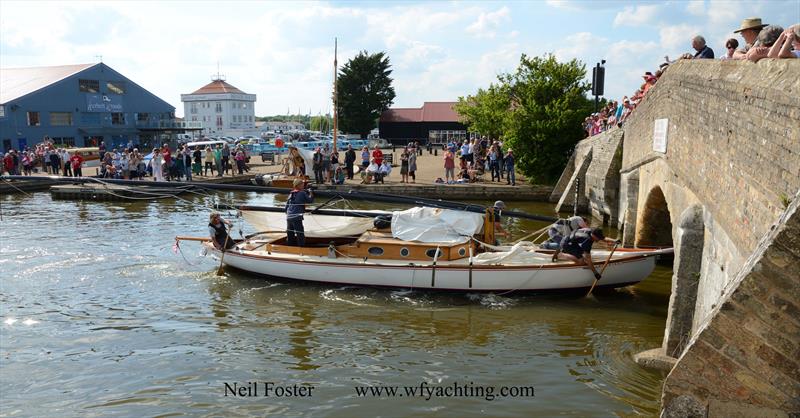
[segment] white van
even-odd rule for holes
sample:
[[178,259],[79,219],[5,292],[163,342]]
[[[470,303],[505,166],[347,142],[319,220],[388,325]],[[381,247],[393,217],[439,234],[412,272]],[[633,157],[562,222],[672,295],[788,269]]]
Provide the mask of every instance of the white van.
[[[236,148],[229,145],[226,141],[222,140],[217,140],[215,141],[208,141],[190,142],[186,144],[191,150],[195,150],[198,146],[202,153],[202,158],[205,158],[205,149],[210,146],[213,150],[217,148],[221,148],[225,145],[228,144],[232,152]],[[247,158],[250,158],[250,152],[245,147],[245,154]]]

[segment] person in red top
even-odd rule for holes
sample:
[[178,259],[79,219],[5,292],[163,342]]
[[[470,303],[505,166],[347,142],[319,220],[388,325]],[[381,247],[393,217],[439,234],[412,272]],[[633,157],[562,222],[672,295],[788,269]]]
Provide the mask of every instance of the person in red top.
[[14,175],[14,169],[13,158],[10,153],[6,153],[3,160],[4,166],[4,171],[9,173],[10,175]]
[[376,165],[380,166],[382,164],[383,158],[383,154],[381,150],[376,146],[373,151],[372,154],[373,159]]
[[81,168],[84,161],[84,160],[77,151],[76,151],[70,159],[72,166],[73,173],[75,177],[82,177],[82,173]]

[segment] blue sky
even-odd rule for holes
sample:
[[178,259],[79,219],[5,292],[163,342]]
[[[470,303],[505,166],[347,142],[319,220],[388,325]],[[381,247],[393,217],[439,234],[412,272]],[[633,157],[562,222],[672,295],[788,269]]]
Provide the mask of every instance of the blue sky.
[[229,82],[248,93],[257,94],[256,115],[330,112],[334,36],[339,38],[339,65],[361,50],[387,52],[394,67],[396,107],[418,107],[425,101],[450,101],[471,93],[495,80],[498,73],[514,71],[522,53],[534,56],[552,52],[561,60],[579,58],[589,69],[602,58],[607,60],[606,97],[618,98],[637,89],[644,71],[655,70],[666,54],[672,57],[690,50],[690,37],[702,33],[718,56],[724,52],[724,43],[743,18],[756,16],[784,27],[800,21],[800,0],[740,1],[699,0],[652,2],[555,0],[522,2],[485,1],[459,2],[262,2],[177,1],[23,2],[0,0],[0,67],[74,64],[103,61],[176,107],[176,114],[183,115],[180,93],[189,93],[208,83],[218,66]]

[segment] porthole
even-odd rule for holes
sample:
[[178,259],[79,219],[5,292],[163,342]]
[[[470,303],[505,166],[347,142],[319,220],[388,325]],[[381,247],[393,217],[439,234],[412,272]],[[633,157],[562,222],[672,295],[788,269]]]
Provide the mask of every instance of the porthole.
[[463,257],[464,256],[466,255],[466,249],[464,247],[460,247],[458,251],[459,256]]
[[368,253],[372,256],[379,256],[383,255],[384,251],[385,250],[381,247],[371,247],[368,249]]
[[[438,249],[430,249],[426,251],[426,255],[430,258],[432,259],[435,257],[437,250]],[[442,252],[439,248],[438,253],[438,257],[436,257],[437,259],[442,256]]]
[[410,253],[409,249],[404,247],[400,249],[400,255],[403,257],[408,257]]

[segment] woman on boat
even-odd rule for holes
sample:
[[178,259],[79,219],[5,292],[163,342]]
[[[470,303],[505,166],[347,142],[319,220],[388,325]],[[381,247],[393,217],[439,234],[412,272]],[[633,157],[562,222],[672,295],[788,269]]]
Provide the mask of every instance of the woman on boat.
[[296,178],[293,182],[293,188],[289,195],[286,205],[287,235],[287,245],[304,247],[305,243],[305,239],[303,221],[303,217],[307,203],[313,203],[313,191],[310,189],[304,189],[305,181]]
[[222,219],[220,213],[214,212],[210,215],[209,226],[209,231],[212,243],[216,249],[221,250],[224,248],[226,250],[232,248],[235,244],[228,234],[226,224],[228,228],[232,225],[231,221],[225,220]]
[[575,216],[565,219],[560,219],[551,225],[547,231],[549,239],[541,244],[541,248],[555,250],[559,248],[563,239],[574,231],[579,229],[588,227],[588,226],[583,218],[579,216]]

